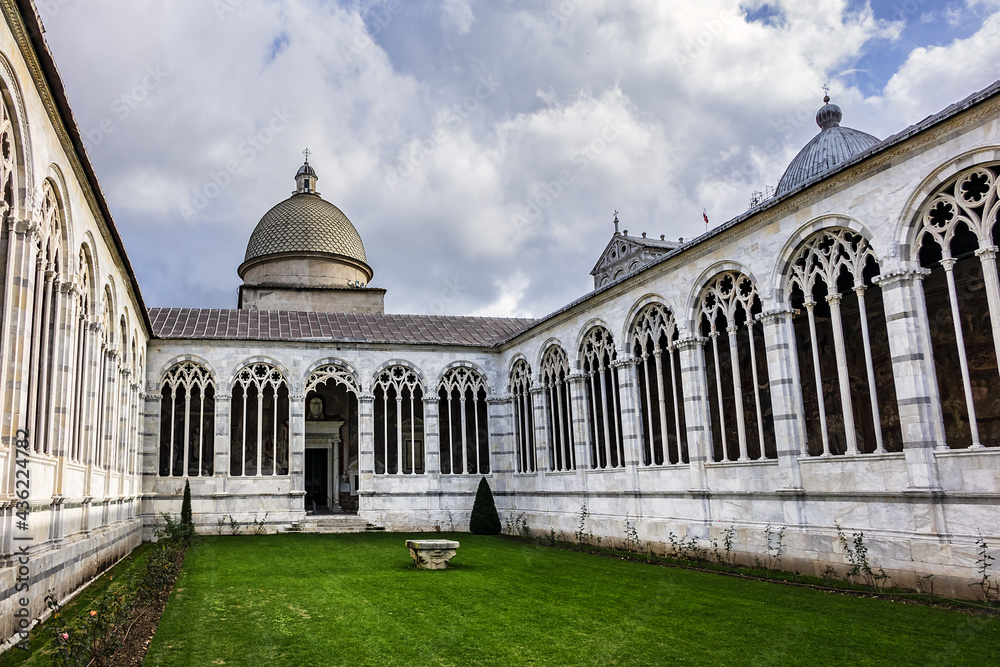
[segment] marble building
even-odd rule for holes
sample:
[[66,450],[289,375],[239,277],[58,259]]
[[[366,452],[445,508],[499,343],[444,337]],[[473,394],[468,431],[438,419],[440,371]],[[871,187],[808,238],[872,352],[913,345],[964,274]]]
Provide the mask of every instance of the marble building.
[[248,241],[236,309],[146,308],[29,0],[0,0],[5,22],[0,28],[0,262],[4,281],[0,299],[0,470],[0,636],[17,631],[19,555],[27,552],[31,617],[41,614],[45,592],[66,595],[147,537],[161,512],[178,513],[185,480],[190,482],[199,531],[214,532],[221,518],[264,521],[269,532],[349,516],[390,529],[464,528],[480,477],[490,480],[501,514],[523,513],[532,531],[572,536],[584,514],[588,530],[608,541],[622,540],[628,520],[643,543],[668,544],[670,532],[706,544],[732,526],[741,559],[765,553],[764,527],[785,526],[784,566],[814,574],[846,564],[836,530],[864,530],[870,558],[904,586],[933,573],[938,593],[969,595],[977,537],[1000,541],[1000,399],[990,391],[1000,369],[1000,279],[996,263],[1000,170],[1000,82],[882,140],[844,126],[841,109],[827,99],[816,115],[818,132],[789,165],[774,195],[701,237],[673,242],[616,231],[594,266],[595,290],[540,320],[387,314],[358,230],[342,211],[316,192],[321,175],[307,161],[295,175],[295,192],[264,214]]

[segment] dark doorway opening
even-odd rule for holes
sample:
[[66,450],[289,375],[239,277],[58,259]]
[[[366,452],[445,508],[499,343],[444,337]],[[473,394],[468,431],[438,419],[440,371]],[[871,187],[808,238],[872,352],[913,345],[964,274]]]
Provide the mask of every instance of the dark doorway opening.
[[307,511],[318,512],[328,512],[330,496],[328,482],[328,451],[324,449],[305,449],[305,488],[306,494],[305,501]]

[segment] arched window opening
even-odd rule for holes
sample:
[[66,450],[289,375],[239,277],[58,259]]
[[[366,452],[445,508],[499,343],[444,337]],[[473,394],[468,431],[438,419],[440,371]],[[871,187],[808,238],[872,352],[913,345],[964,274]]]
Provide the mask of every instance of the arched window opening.
[[466,367],[455,367],[448,370],[442,378],[439,387],[440,441],[441,472],[445,474],[488,474],[490,470],[490,460],[486,382],[482,375],[473,369]]
[[679,356],[675,344],[679,336],[673,313],[663,305],[654,303],[646,306],[638,313],[632,326],[631,339],[634,355],[637,361],[636,371],[640,401],[643,442],[643,464],[648,465],[687,463],[688,459]]
[[586,336],[581,349],[582,369],[586,377],[587,405],[591,447],[592,468],[624,468],[624,448],[623,444],[619,386],[616,369],[612,366],[616,356],[613,338],[607,329],[599,326],[591,329]]
[[111,364],[113,351],[112,300],[110,289],[106,287],[104,293],[101,319],[99,329],[101,340],[97,363],[94,368],[97,370],[95,412],[93,436],[94,441],[92,458],[95,465],[106,467],[106,461],[108,418],[108,406],[111,401],[109,393],[111,389]]
[[921,266],[930,270],[923,284],[947,445],[951,448],[979,448],[1000,446],[1000,412],[993,397],[998,371],[997,357],[1000,352],[1000,284],[996,264],[997,242],[998,177],[1000,165],[969,168],[949,182],[925,204],[920,214],[916,243]]
[[209,371],[197,363],[188,361],[175,364],[166,373],[161,387],[160,442],[158,472],[160,476],[212,476],[214,472],[215,395],[214,381]]
[[382,371],[377,377],[374,388],[375,402],[375,474],[420,474],[425,473],[423,397],[423,388],[415,371],[404,366],[396,365]]
[[239,372],[233,385],[232,398],[230,458],[230,475],[235,476],[271,476],[288,474],[289,436],[289,394],[286,380],[280,371],[269,363],[259,362],[247,366]]
[[879,266],[870,245],[864,237],[848,229],[834,229],[818,232],[806,241],[791,261],[788,285],[794,316],[809,455],[876,453],[902,450],[902,441],[881,288],[872,281],[879,273]]
[[555,471],[572,470],[576,469],[576,463],[572,427],[572,412],[568,378],[569,374],[568,358],[562,347],[555,345],[548,348],[543,356],[540,371],[540,378],[544,388],[546,426],[550,448],[550,468]]
[[770,391],[761,325],[753,319],[762,311],[756,287],[749,277],[737,271],[728,271],[715,276],[706,287],[701,300],[700,315],[700,333],[709,339],[705,355],[709,404],[712,421],[713,459],[718,462],[776,458]]
[[534,424],[533,405],[531,391],[531,372],[526,360],[520,359],[513,366],[510,379],[510,392],[512,396],[516,455],[516,471],[522,473],[532,473],[536,471],[536,455],[534,433]]
[[76,307],[77,318],[76,335],[76,343],[74,354],[76,372],[73,381],[71,435],[69,458],[74,461],[81,461],[84,455],[83,445],[85,437],[86,416],[89,405],[87,398],[88,381],[91,376],[88,352],[91,346],[91,334],[89,325],[92,314],[91,292],[93,281],[91,264],[86,249],[80,249],[77,274],[79,282]]
[[51,446],[48,429],[51,423],[50,410],[55,408],[51,404],[54,399],[55,379],[57,374],[56,351],[60,338],[58,334],[58,304],[62,230],[62,212],[60,203],[49,181],[44,181],[40,206],[40,226],[36,249],[36,273],[34,281],[34,301],[32,325],[30,333],[30,362],[28,382],[28,418],[36,452],[51,453]]

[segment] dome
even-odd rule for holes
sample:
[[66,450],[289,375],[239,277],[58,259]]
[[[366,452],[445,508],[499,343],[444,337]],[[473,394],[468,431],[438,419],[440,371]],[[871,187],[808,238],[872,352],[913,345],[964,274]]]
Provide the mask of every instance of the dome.
[[879,139],[869,134],[851,128],[841,127],[842,112],[839,106],[829,103],[829,97],[824,97],[825,105],[816,113],[816,121],[821,130],[795,157],[785,171],[779,182],[775,191],[776,196],[781,195],[825,172],[830,170],[858,154],[879,143]]
[[273,207],[261,218],[249,240],[245,257],[246,261],[272,254],[294,252],[314,252],[341,255],[366,263],[365,251],[360,235],[345,214],[337,207],[314,194],[297,193]]
[[245,263],[258,258],[283,253],[322,253],[342,256],[366,264],[366,255],[360,235],[347,217],[339,208],[323,199],[315,191],[316,172],[307,162],[296,173],[297,189],[291,197],[275,205],[261,218],[249,239],[245,257]]

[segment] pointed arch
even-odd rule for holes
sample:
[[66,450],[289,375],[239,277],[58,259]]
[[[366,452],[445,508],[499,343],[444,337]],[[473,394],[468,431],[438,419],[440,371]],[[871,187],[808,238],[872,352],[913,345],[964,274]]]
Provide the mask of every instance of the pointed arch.
[[393,363],[382,367],[376,374],[373,383],[375,432],[374,437],[376,474],[421,474],[425,472],[425,442],[423,402],[425,390],[422,378],[411,364]]
[[163,476],[212,476],[214,472],[214,450],[216,381],[214,373],[206,366],[193,360],[175,361],[167,367],[160,380],[160,397],[161,403],[159,432],[158,475]]
[[572,426],[572,404],[569,387],[570,363],[564,348],[556,341],[546,346],[539,364],[539,381],[542,385],[545,404],[546,427],[550,446],[550,469],[554,471],[576,470],[576,459]]
[[686,427],[683,412],[684,399],[681,384],[680,358],[676,347],[679,331],[673,312],[660,302],[648,301],[630,319],[629,339],[633,355],[637,361],[636,371],[643,441],[643,462],[646,466],[685,463],[689,461],[686,440]]
[[532,390],[532,378],[531,369],[523,355],[519,355],[513,362],[509,375],[509,387],[513,408],[516,472],[523,473],[535,473],[537,466],[534,432],[534,411]]
[[829,227],[814,232],[800,243],[788,261],[783,290],[792,308],[805,417],[808,454],[815,455],[877,453],[901,450],[902,442],[882,293],[875,279],[880,273],[879,261],[867,237],[855,230],[843,227]]
[[442,474],[488,474],[491,468],[490,457],[487,398],[489,389],[485,374],[474,365],[465,361],[449,365],[442,374],[438,384],[439,414],[448,416],[439,420],[440,443],[441,453],[440,457]]
[[1000,227],[997,223],[1000,206],[1000,164],[993,154],[993,160],[971,166],[952,164],[935,175],[940,184],[930,192],[918,210],[911,233],[913,244],[912,252],[925,274],[922,285],[927,312],[930,317],[929,327],[947,447],[977,449],[1000,446],[1000,416],[993,405],[991,388],[997,383],[1000,354],[1000,280],[996,258],[1000,241]]
[[[747,461],[753,459],[776,458],[776,448],[773,432],[773,418],[762,327],[755,319],[763,308],[754,278],[740,270],[725,270],[711,277],[703,286],[698,303],[698,330],[702,337],[709,339],[706,352],[706,382],[709,389],[709,405],[712,421],[713,459],[717,461]],[[724,335],[723,342],[717,340]]]
[[289,471],[289,377],[277,364],[258,359],[248,361],[236,369],[232,382],[230,445],[230,476],[272,476],[287,475]]
[[591,464],[593,468],[624,468],[624,446],[620,405],[620,392],[617,372],[614,365],[617,355],[613,336],[606,326],[594,325],[586,332],[579,349],[579,367],[586,378],[587,414],[589,424]]

